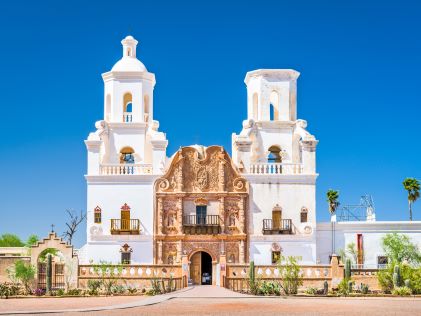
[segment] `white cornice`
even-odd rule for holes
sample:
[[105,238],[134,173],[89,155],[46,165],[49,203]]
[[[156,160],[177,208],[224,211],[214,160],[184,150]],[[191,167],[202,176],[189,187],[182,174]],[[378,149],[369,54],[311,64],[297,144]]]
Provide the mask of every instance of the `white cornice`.
[[250,235],[248,239],[252,242],[315,242],[315,233],[312,234],[306,235],[299,235],[295,234],[287,235],[288,234],[282,235]]
[[260,69],[252,71],[247,72],[244,81],[247,85],[251,78],[257,77],[261,77],[276,78],[277,80],[284,81],[290,81],[295,80],[299,77],[300,73],[299,72],[292,69]]
[[85,179],[86,179],[88,184],[150,184],[152,185],[156,179],[162,175],[156,174],[149,174],[147,175],[85,175]]
[[142,122],[134,122],[130,123],[118,122],[109,122],[108,124],[110,129],[116,130],[118,129],[131,130],[129,129],[136,130],[146,130],[147,124],[148,123]]
[[255,184],[304,184],[315,185],[318,174],[309,175],[303,174],[290,175],[282,174],[262,174],[264,175],[258,174],[255,175],[242,173],[242,174],[250,183]]
[[116,242],[120,243],[124,241],[130,242],[141,241],[153,241],[153,236],[151,235],[91,235],[88,244],[94,245],[103,244],[112,244]]
[[110,71],[108,72],[104,73],[103,72],[102,77],[105,83],[106,82],[112,80],[118,80],[122,81],[127,80],[129,81],[134,80],[140,80],[138,79],[150,81],[154,86],[156,82],[154,73],[144,72],[130,71],[124,72]]
[[[383,231],[388,232],[398,231],[400,232],[404,231],[409,232],[413,231],[418,233],[421,232],[421,221],[376,221],[372,222],[362,221],[356,221],[352,222],[335,222],[335,231],[352,232],[379,232]],[[318,231],[331,231],[331,222],[325,222],[323,223],[318,223],[316,227]]]

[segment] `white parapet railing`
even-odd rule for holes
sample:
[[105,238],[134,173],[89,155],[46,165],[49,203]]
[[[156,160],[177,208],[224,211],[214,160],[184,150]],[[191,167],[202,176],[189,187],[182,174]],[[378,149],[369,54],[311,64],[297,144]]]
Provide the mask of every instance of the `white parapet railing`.
[[284,174],[290,175],[293,174],[303,174],[303,165],[298,163],[260,163],[256,164],[250,164],[249,174],[273,175]]
[[124,112],[123,115],[123,122],[126,123],[131,123],[132,121],[132,112]]
[[152,164],[101,164],[100,167],[100,174],[103,175],[133,175],[152,174],[153,172],[153,168]]

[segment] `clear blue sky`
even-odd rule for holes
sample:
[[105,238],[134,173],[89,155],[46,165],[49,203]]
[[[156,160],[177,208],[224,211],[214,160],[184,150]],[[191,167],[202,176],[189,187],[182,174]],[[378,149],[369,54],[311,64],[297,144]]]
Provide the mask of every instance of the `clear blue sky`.
[[[103,85],[101,73],[108,71],[121,56],[121,39],[129,33],[139,40],[138,56],[157,79],[154,97],[154,114],[169,139],[168,156],[181,146],[194,143],[224,145],[230,153],[231,132],[240,132],[242,120],[246,118],[246,91],[243,79],[247,71],[260,68],[292,68],[301,72],[298,84],[298,117],[308,121],[308,128],[320,140],[317,156],[318,167],[317,208],[319,220],[328,220],[325,193],[328,188],[339,189],[342,203],[358,203],[360,194],[369,193],[373,195],[379,220],[403,220],[408,218],[406,195],[400,183],[407,176],[421,178],[421,147],[419,142],[421,105],[421,7],[414,2],[400,1],[268,1],[242,1],[232,5],[225,1],[194,2],[172,1],[31,1],[9,1],[0,3],[1,124],[0,161],[0,233],[13,232],[25,238],[31,233],[45,236],[53,222],[60,233],[64,229],[65,208],[85,209],[86,194],[85,190],[86,150],[83,141],[103,114]],[[77,247],[84,243],[86,230],[84,226],[75,239]],[[414,218],[421,221],[421,200],[414,206]]]

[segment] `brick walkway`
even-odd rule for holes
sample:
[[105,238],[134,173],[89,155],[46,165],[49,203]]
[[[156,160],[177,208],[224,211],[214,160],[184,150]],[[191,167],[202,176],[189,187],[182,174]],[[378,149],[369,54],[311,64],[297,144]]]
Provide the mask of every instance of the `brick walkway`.
[[223,288],[211,286],[197,286],[173,293],[151,297],[118,297],[96,298],[58,298],[36,299],[19,299],[1,300],[0,309],[5,315],[22,314],[38,314],[47,313],[51,315],[92,315],[96,316],[105,315],[163,315],[167,316],[174,315],[236,315],[257,316],[278,314],[289,315],[356,315],[360,316],[391,315],[421,315],[421,298],[341,298],[257,297],[232,292]]

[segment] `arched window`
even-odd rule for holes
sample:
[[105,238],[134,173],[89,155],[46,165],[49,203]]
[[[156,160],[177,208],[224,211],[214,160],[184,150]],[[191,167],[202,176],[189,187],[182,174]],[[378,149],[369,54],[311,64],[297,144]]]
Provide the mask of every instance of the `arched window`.
[[281,150],[279,146],[271,146],[270,148],[269,146],[269,150],[268,161],[270,163],[282,163]]
[[120,152],[120,163],[123,164],[131,164],[135,163],[134,154],[135,153],[133,149],[133,148],[127,146],[127,147],[122,148]]
[[258,109],[258,94],[256,93],[254,93],[252,98],[253,110],[253,118],[257,121],[259,120]]
[[306,223],[308,220],[308,209],[304,207],[301,210],[300,216],[301,222],[302,223]]
[[229,263],[235,263],[235,255],[234,254],[230,254],[228,260]]
[[131,247],[130,247],[127,243],[123,245],[120,250],[121,256],[121,264],[131,264],[131,254],[133,251]]
[[101,223],[101,216],[102,211],[100,207],[98,205],[94,210],[94,223]]
[[146,95],[144,97],[144,121],[147,122],[149,121],[149,97],[150,96]]
[[123,122],[132,122],[132,94],[130,93],[125,93],[123,99]]
[[270,120],[279,120],[279,96],[278,92],[274,91],[272,91],[272,92],[270,95]]

